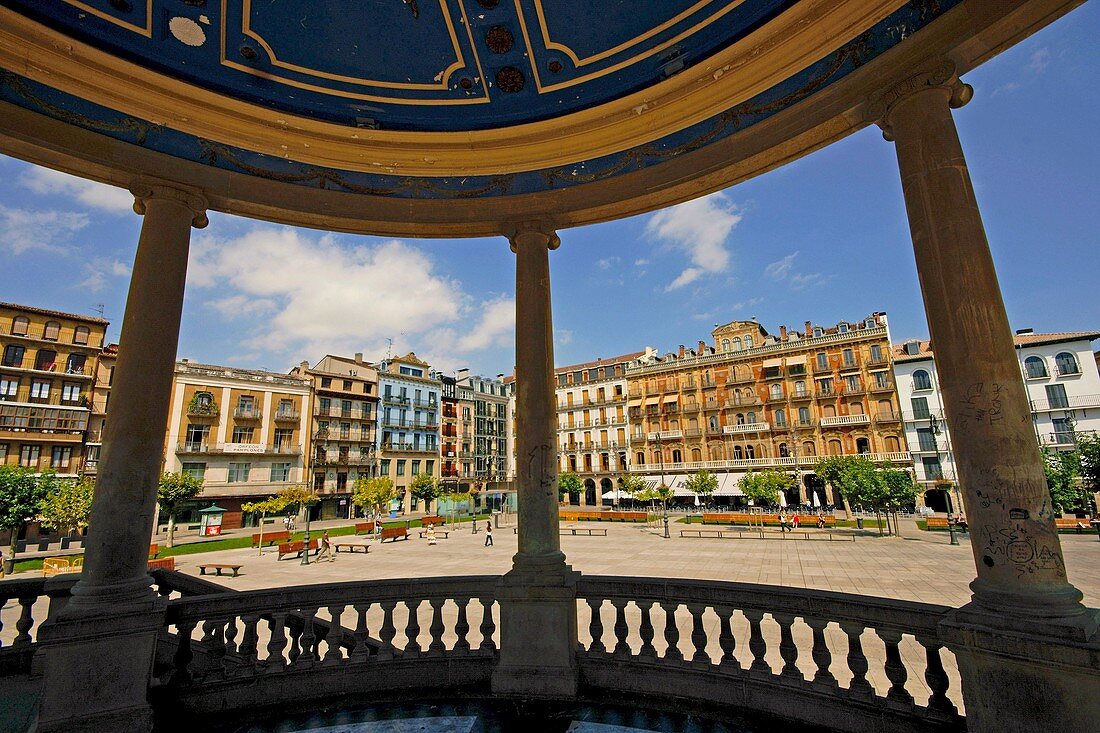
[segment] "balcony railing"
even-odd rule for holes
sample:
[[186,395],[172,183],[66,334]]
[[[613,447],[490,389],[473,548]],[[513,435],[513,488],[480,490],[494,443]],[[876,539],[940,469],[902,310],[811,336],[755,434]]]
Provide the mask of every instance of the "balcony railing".
[[1096,407],[1100,407],[1100,395],[1074,395],[1072,396],[1067,396],[1063,399],[1059,398],[1054,400],[1046,399],[1041,399],[1031,400],[1031,407],[1032,411],[1044,411],[1081,408]]
[[301,412],[296,409],[291,410],[281,409],[275,412],[274,417],[275,421],[283,422],[284,421],[291,421],[296,422],[300,420]]
[[865,414],[857,414],[855,415],[843,415],[828,417],[822,417],[820,420],[822,427],[857,425],[865,425],[870,423],[870,417]]
[[871,383],[870,387],[870,391],[875,392],[887,392],[892,391],[896,388],[892,381],[888,380],[884,382],[879,382],[876,380]]
[[684,436],[681,430],[668,430],[666,431],[657,431],[648,433],[647,439],[651,441],[662,440],[671,440],[680,439]]
[[195,441],[186,441],[177,444],[176,454],[221,454],[245,457],[252,455],[296,456],[302,454],[302,446],[284,443],[266,444],[236,443],[214,443]]
[[723,426],[723,433],[728,434],[736,434],[760,432],[765,432],[771,429],[770,423],[764,422],[756,422],[754,423],[749,423]]
[[878,423],[888,424],[889,423],[897,423],[901,421],[901,416],[899,413],[886,411],[880,411],[875,418]]
[[25,358],[21,360],[4,359],[0,364],[4,368],[25,370],[36,372],[78,377],[93,377],[93,370],[91,366],[86,364],[82,366],[69,365],[59,362],[39,362],[34,358]]
[[390,452],[408,452],[431,453],[437,453],[437,447],[411,443],[391,443],[383,443],[382,450]]
[[234,411],[233,415],[235,419],[242,420],[259,420],[262,415],[260,409],[253,407],[237,407]]
[[[713,472],[724,472],[771,467],[797,467],[810,470],[820,460],[820,456],[800,456],[797,458],[791,457],[752,458],[670,463],[663,463],[663,469],[667,472],[694,472],[701,469]],[[863,457],[876,463],[889,463],[912,466],[912,454],[907,452],[899,452],[868,454],[862,454]],[[631,470],[652,471],[659,464],[651,464],[646,466],[636,466]]]
[[750,396],[743,396],[739,398],[734,398],[728,399],[723,402],[723,408],[728,409],[734,409],[744,407],[760,406],[761,402],[760,398],[754,394]]

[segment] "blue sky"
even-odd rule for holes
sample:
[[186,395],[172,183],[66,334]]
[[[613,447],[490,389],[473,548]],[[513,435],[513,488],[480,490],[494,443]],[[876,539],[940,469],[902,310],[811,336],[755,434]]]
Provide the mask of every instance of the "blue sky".
[[[766,328],[856,320],[876,310],[888,312],[894,341],[927,334],[893,148],[871,127],[784,168],[694,203],[618,222],[562,231],[563,246],[551,256],[558,365],[654,347],[666,350],[708,339],[713,324],[756,316]],[[294,229],[212,213],[210,227],[195,234],[179,356],[215,363],[283,371],[302,360],[361,351],[372,359],[411,349],[447,371],[464,366],[488,375],[511,371],[514,360],[514,261],[503,239],[449,241],[389,240]],[[1041,331],[1100,328],[1100,300],[1095,297],[1100,241],[1100,156],[1095,138],[1100,109],[1100,7],[1089,3],[965,77],[976,89],[975,101],[955,113],[1013,326]],[[0,157],[5,196],[0,200],[0,300],[86,313],[102,309],[111,322],[110,340],[118,340],[128,275],[140,226],[126,193]]]

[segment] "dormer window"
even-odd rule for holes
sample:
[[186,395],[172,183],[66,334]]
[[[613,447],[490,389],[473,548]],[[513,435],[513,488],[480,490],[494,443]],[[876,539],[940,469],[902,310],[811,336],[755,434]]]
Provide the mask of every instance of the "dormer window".
[[823,329],[820,327],[814,327],[812,331],[813,338],[817,338],[823,336]]
[[60,332],[61,324],[56,321],[50,321],[46,323],[43,335],[43,339],[55,341],[58,340]]
[[12,335],[21,336],[26,336],[28,333],[30,320],[26,317],[22,316],[18,316],[13,319],[11,330]]
[[838,326],[838,333],[844,334],[849,332],[849,325],[846,323],[839,323]]

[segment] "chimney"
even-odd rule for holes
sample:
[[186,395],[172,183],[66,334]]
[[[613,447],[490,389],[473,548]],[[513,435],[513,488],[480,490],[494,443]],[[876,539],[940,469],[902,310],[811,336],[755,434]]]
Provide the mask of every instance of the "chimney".
[[685,354],[685,345],[680,344],[682,345],[679,345],[679,356],[680,358],[684,358]]
[[1033,328],[1022,328],[1015,331],[1016,335],[1021,335],[1030,334],[1034,333]]
[[356,352],[354,356],[354,361],[358,364],[363,364],[363,352]]
[[811,321],[805,321],[805,336],[809,339],[812,335],[812,325]]
[[299,366],[300,368],[303,372],[309,369],[309,362],[307,361],[302,361]]
[[779,340],[781,343],[787,341],[787,328],[784,324],[780,326]]
[[698,342],[698,354],[702,355],[705,351],[707,347],[706,343],[700,339]]
[[189,359],[188,358],[184,358],[180,360],[183,364],[189,363]]
[[467,368],[462,368],[456,371],[456,380],[460,381],[465,379],[469,376],[470,370]]

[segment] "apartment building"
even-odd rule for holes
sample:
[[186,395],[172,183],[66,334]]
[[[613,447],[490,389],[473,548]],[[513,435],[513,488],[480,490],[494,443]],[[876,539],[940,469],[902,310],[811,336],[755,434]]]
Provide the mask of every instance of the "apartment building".
[[118,353],[118,344],[108,344],[100,351],[94,367],[94,377],[91,391],[89,424],[85,435],[84,458],[81,468],[81,474],[92,479],[97,475],[99,459],[102,448],[102,442]]
[[224,506],[223,528],[242,527],[241,503],[265,498],[288,486],[306,482],[305,459],[309,422],[308,409],[311,385],[308,381],[293,375],[204,364],[181,360],[175,366],[170,413],[166,434],[165,471],[188,473],[202,479],[205,486],[200,498]]
[[432,376],[431,366],[411,352],[404,356],[385,360],[378,365],[378,382],[380,393],[380,402],[378,412],[378,429],[379,473],[392,479],[398,494],[397,502],[405,513],[418,508],[418,502],[411,494],[410,489],[413,479],[421,473],[440,478],[440,442],[441,382]]
[[[1029,329],[1021,329],[1013,336],[1021,371],[1030,402],[1036,439],[1041,448],[1072,451],[1079,436],[1100,431],[1100,375],[1091,345],[1100,336],[1100,332],[1065,332],[1038,334]],[[893,346],[894,374],[900,397],[905,407],[903,414],[907,442],[912,453],[915,478],[926,487],[922,500],[925,505],[937,511],[947,511],[948,491],[958,507],[957,475],[950,436],[944,417],[944,403],[930,341],[910,340]]]
[[497,499],[511,489],[507,470],[509,445],[508,390],[503,381],[503,375],[492,378],[470,374],[468,370],[463,369],[456,374],[458,383],[463,387],[463,420],[472,417],[472,432],[465,433],[462,445],[466,455],[472,455],[474,481],[486,496],[495,495]]
[[560,470],[577,473],[585,489],[581,492],[563,498],[567,503],[588,506],[602,506],[605,502],[603,496],[617,489],[616,476],[630,469],[631,463],[628,436],[628,391],[626,371],[630,365],[639,365],[647,357],[657,356],[655,348],[638,352],[561,367],[555,369]]
[[912,460],[906,446],[891,368],[891,350],[886,313],[875,313],[862,320],[825,327],[806,322],[803,332],[784,326],[773,336],[754,320],[731,322],[714,328],[710,345],[700,340],[696,349],[679,348],[679,352],[648,356],[626,367],[632,471],[644,473],[650,483],[665,482],[684,498],[692,496],[682,486],[689,474],[703,468],[717,474],[720,480],[717,499],[733,501],[741,495],[736,483],[746,471],[775,466],[799,473],[799,487],[781,499],[789,503],[836,503],[811,467],[822,455],[866,455],[874,460],[908,466]]
[[306,466],[310,485],[322,499],[313,511],[318,518],[348,518],[354,513],[351,496],[357,480],[378,475],[377,432],[378,371],[371,363],[364,361],[362,353],[356,353],[351,358],[327,354],[313,368],[305,361],[290,371],[291,375],[308,382],[311,388]]
[[9,303],[0,303],[0,454],[0,464],[18,464],[38,471],[53,470],[64,476],[78,476],[84,461],[85,433],[89,425],[92,389],[98,355],[103,348],[108,321],[101,318]]

